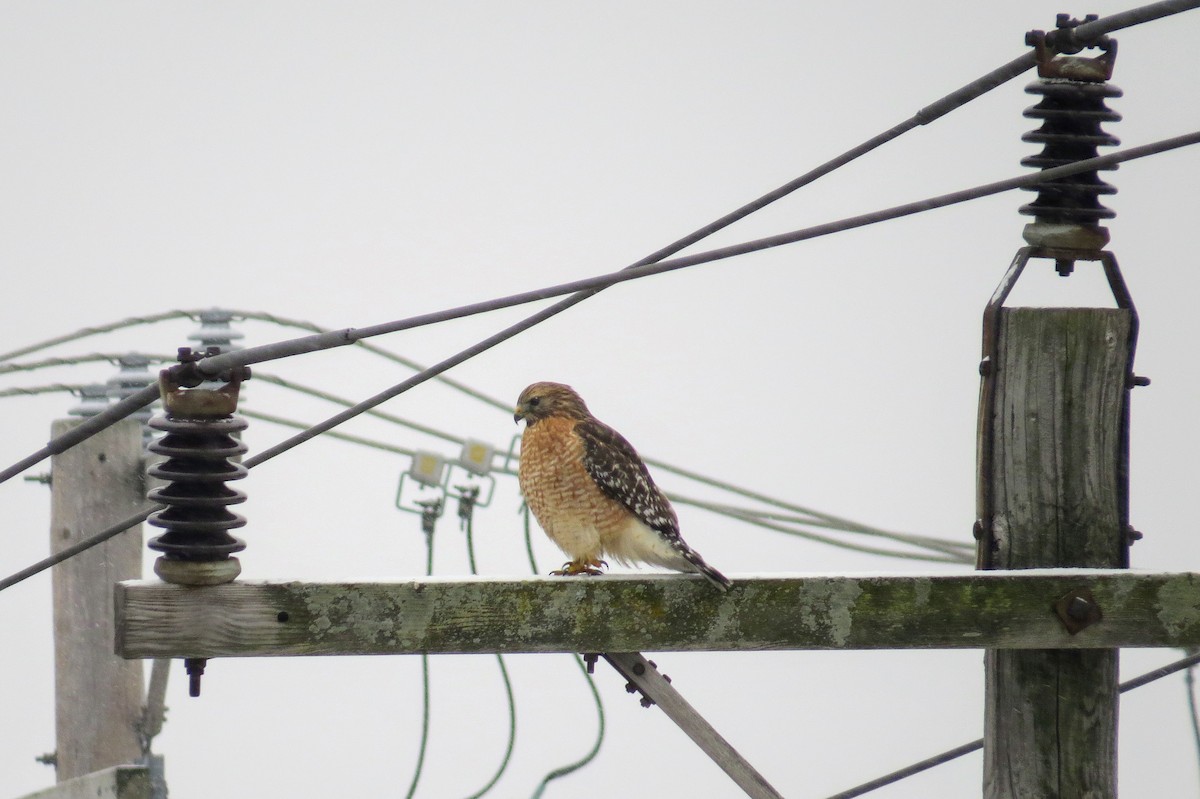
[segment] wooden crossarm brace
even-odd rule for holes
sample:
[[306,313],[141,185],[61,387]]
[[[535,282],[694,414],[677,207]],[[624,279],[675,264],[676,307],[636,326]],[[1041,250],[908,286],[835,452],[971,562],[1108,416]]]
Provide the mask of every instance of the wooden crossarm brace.
[[636,690],[642,692],[644,705],[655,704],[752,799],[782,799],[782,797],[753,766],[688,703],[665,675],[659,672],[655,664],[639,653],[607,653],[603,656],[629,683]]

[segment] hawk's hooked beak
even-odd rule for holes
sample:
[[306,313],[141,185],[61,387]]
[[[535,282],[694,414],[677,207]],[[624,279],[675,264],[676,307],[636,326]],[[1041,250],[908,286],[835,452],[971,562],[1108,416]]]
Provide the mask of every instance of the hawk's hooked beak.
[[519,405],[515,408],[513,417],[515,423],[519,423],[523,419],[525,418],[525,409],[523,405]]

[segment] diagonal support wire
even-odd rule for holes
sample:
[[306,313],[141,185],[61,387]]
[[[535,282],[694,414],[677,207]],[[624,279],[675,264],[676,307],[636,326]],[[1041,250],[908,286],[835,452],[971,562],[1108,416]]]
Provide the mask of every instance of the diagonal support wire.
[[[941,753],[853,788],[828,797],[828,799],[854,799],[879,788],[886,786],[973,752],[983,749],[984,739],[980,738]],[[1123,694],[1181,670],[1193,667],[1200,662],[1200,654],[1193,654],[1182,659],[1121,683],[1118,688],[1119,693]]]
[[696,711],[671,684],[668,678],[657,670],[656,665],[637,652],[624,653],[606,653],[601,656],[629,682],[630,692],[639,691],[643,694],[642,704],[647,707],[654,703],[717,764],[751,799],[782,799],[782,797],[753,766]]

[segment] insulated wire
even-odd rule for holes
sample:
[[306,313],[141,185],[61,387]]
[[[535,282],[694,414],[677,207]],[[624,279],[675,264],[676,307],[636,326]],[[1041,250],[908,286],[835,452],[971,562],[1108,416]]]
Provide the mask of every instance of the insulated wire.
[[[421,653],[422,675],[422,727],[417,762],[409,788],[406,794],[406,799],[411,799],[415,794],[423,770],[429,738],[430,714],[430,690],[429,657],[427,653]],[[433,572],[433,532],[426,532],[426,575],[431,576]]]
[[672,499],[683,504],[687,504],[767,529],[784,533],[813,541],[869,554],[942,563],[960,564],[973,561],[975,559],[959,553],[929,554],[903,552],[847,542],[835,538],[769,521],[754,513],[727,506],[716,505],[698,500],[683,499],[675,494]]
[[[590,690],[596,707],[598,723],[597,737],[591,749],[580,759],[554,769],[547,773],[539,783],[530,799],[540,799],[548,785],[552,781],[568,775],[588,765],[598,754],[605,736],[605,715],[602,701],[594,680],[581,658],[577,655],[571,655],[580,670]],[[540,571],[533,551],[530,518],[530,511],[527,505],[523,507],[523,525],[525,546],[533,575],[539,575]]]
[[[481,789],[470,795],[467,799],[479,799],[492,789],[507,769],[510,763],[515,743],[516,727],[516,713],[513,689],[503,655],[496,653],[495,657],[499,668],[506,694],[509,718],[509,724],[507,744],[498,769],[490,779]],[[471,575],[478,575],[473,540],[474,497],[468,500],[460,496],[460,503],[468,502],[464,515],[464,507],[460,504],[460,515],[465,533],[469,566]]]
[[157,363],[167,363],[175,361],[175,356],[148,355],[143,353],[131,352],[119,354],[97,353],[66,357],[45,358],[41,360],[16,363],[6,363],[0,362],[0,374],[4,374],[23,371],[32,371],[44,368],[51,368],[61,366],[71,366],[94,362],[105,361],[111,363],[115,363],[124,357],[132,356],[144,358],[149,361]]
[[[664,258],[724,228],[913,129],[930,123],[1027,71],[1036,65],[1036,53],[1029,51],[1007,63],[964,85],[921,109],[909,118],[774,190],[645,258],[644,263]],[[1105,16],[1073,28],[1049,32],[1046,44],[1053,45],[1056,39],[1065,39],[1068,45],[1087,43],[1103,35],[1200,7],[1200,0],[1165,0]],[[131,318],[105,326],[87,328],[34,345],[0,355],[1,361],[94,334],[108,332],[135,324],[145,324],[184,316],[197,317],[200,311],[173,311],[160,314]],[[247,317],[292,324],[293,322],[266,313]],[[403,362],[398,356],[384,352],[385,356]],[[296,324],[319,330],[309,323]],[[490,399],[480,397],[486,402],[493,403]]]
[[[297,383],[275,375],[265,374],[256,371],[253,376],[253,380],[266,382],[349,408],[355,404],[352,400],[342,398],[320,389]],[[377,409],[370,409],[366,414],[416,431],[430,436],[461,445],[465,441],[461,437],[415,422],[410,421]]]
[[0,354],[0,361],[7,361],[17,357],[90,336],[110,332],[127,327],[155,323],[167,320],[190,316],[189,312],[173,310],[164,313],[128,318],[104,325],[87,327],[9,352]]
[[[880,788],[983,748],[985,741],[981,738],[965,744],[853,788],[828,797],[828,799],[853,799]],[[1200,654],[1194,654],[1120,684],[1118,690],[1122,694],[1184,669],[1188,669],[1200,662]]]
[[[1193,665],[1188,667],[1185,673],[1185,688],[1187,695],[1190,719],[1194,740],[1197,750],[1198,757],[1200,757],[1200,713],[1198,713],[1197,702],[1195,688],[1195,666]],[[1192,650],[1193,654],[1196,650]]]
[[[889,538],[911,545],[941,551],[965,562],[970,559],[961,553],[972,545],[922,536],[894,533],[814,511],[740,489],[725,482],[688,472],[684,476],[736,493],[740,493],[814,516],[815,520],[779,516],[776,520]],[[107,353],[95,353],[83,356],[44,359],[40,361],[0,365],[0,372],[23,371],[96,361],[116,361],[121,355]],[[253,379],[348,407],[354,405],[353,401],[275,375],[258,372]],[[461,437],[372,408],[367,414],[428,435],[461,445],[465,441]],[[760,519],[771,519],[768,514],[672,496],[678,501],[707,509],[713,512],[745,520],[746,514],[752,514]],[[413,451],[350,434],[329,431],[331,437],[411,456]],[[80,387],[56,384],[46,387],[0,390],[0,396],[28,395],[52,391],[77,391]],[[307,429],[307,425],[266,413],[243,410],[244,415],[297,429]],[[502,403],[459,383],[460,388],[471,390],[473,397],[484,399],[493,405],[508,408]],[[169,356],[143,355],[148,359],[164,363],[172,360]],[[849,546],[864,551],[887,555],[891,551]],[[819,536],[808,536],[818,541],[840,545],[837,541]],[[769,528],[799,535],[804,533],[773,526]],[[685,472],[660,463],[659,467],[670,471]],[[249,315],[242,312],[230,312],[240,317]],[[383,348],[373,347],[374,352],[384,353]],[[292,326],[307,325],[293,320]],[[421,368],[418,364],[405,363],[415,368]]]
[[[944,556],[931,558],[918,554],[911,554],[847,543],[834,538],[767,523],[772,517],[766,513],[687,498],[671,493],[670,498],[683,504],[689,504],[716,513],[782,532],[823,543],[872,554],[914,559],[927,559],[936,562],[965,563],[974,561],[973,545],[930,537],[896,533],[869,527],[825,514],[813,513],[817,520],[811,521],[795,517],[784,517],[777,519],[812,526],[883,537],[909,545],[939,552]],[[353,405],[352,401],[338,397],[323,391],[270,375],[256,374],[255,378],[348,407]],[[378,410],[369,410],[367,414],[462,445],[464,439],[451,434],[411,422]],[[303,425],[262,414],[257,417],[303,429]],[[343,436],[337,436],[366,444],[366,439]],[[413,454],[399,448],[391,448],[402,454]],[[717,481],[706,478],[706,482],[724,485]],[[495,469],[498,471],[511,474],[511,470]],[[775,499],[776,504],[787,505]],[[369,445],[381,448],[377,443]],[[828,518],[836,521],[820,521]]]
[[[231,314],[244,319],[252,319],[300,329],[306,329],[316,333],[328,333],[332,330],[308,321],[293,319],[263,312],[243,311],[235,311]],[[482,393],[471,387],[445,375],[441,375],[434,379],[440,382],[497,409],[511,412],[511,408],[508,404]],[[366,340],[361,340],[355,343],[360,348],[402,365],[414,371],[423,371],[425,367],[419,363],[392,351],[385,349]]]

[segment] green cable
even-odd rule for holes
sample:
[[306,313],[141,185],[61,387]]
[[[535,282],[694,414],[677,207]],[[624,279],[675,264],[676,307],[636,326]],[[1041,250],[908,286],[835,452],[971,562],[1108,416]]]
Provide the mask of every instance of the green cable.
[[[495,656],[499,667],[507,697],[509,716],[509,726],[507,746],[498,769],[488,782],[476,792],[470,795],[467,799],[479,799],[492,789],[507,769],[510,764],[515,742],[516,726],[516,718],[514,694],[510,678],[503,656],[497,653]],[[467,551],[471,575],[477,575],[477,569],[473,541],[473,518],[474,496],[468,499],[464,496],[460,498],[460,515],[466,535]]]
[[[416,767],[405,799],[411,799],[415,794],[423,769],[429,736],[430,708],[430,687],[428,654],[422,652],[421,656],[422,668],[423,703],[421,737]],[[426,576],[432,575],[433,567],[433,532],[426,528],[426,545],[427,549],[426,566]]]
[[[602,701],[593,679],[581,657],[574,655],[573,659],[583,675],[592,695],[596,706],[598,721],[597,737],[591,749],[581,759],[552,770],[544,776],[530,799],[540,799],[548,785],[551,781],[568,775],[584,767],[596,757],[601,747],[605,734],[605,716]],[[530,512],[527,505],[523,507],[524,525],[524,540],[532,572],[536,575],[540,573],[533,551],[531,538]]]

